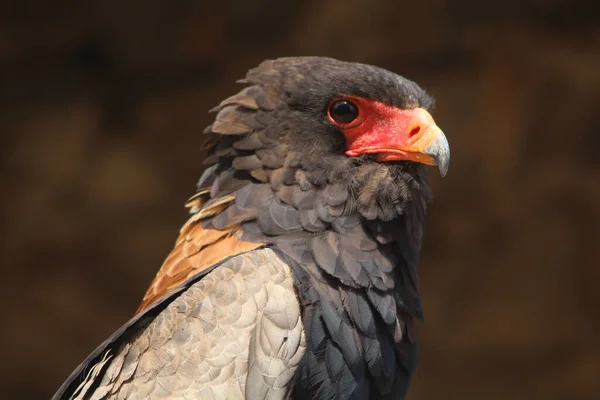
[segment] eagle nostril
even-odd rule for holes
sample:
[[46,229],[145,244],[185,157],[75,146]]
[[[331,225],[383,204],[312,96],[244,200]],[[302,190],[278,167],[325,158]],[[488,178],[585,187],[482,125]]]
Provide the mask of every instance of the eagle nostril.
[[412,138],[420,132],[421,128],[418,124],[417,126],[413,127],[409,133],[409,138]]

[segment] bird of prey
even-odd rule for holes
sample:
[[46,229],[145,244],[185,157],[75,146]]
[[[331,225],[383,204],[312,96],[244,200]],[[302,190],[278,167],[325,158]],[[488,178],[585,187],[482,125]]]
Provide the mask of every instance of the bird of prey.
[[429,113],[433,99],[414,82],[375,66],[318,57],[292,57],[264,61],[241,80],[245,88],[213,109],[217,116],[205,132],[208,138],[207,167],[197,183],[197,191],[187,203],[191,216],[182,228],[173,249],[152,282],[135,316],[99,346],[71,375],[53,397],[59,399],[404,399],[417,362],[414,320],[422,318],[417,265],[430,189],[426,165],[437,165],[443,177],[449,165],[449,143]]

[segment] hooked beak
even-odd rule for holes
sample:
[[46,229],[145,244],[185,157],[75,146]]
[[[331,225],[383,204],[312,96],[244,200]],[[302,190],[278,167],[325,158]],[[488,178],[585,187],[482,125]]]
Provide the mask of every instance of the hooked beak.
[[353,140],[346,154],[352,156],[363,154],[374,154],[380,162],[405,160],[417,162],[429,165],[437,165],[440,171],[441,177],[445,176],[448,170],[450,158],[450,151],[447,139],[443,132],[435,123],[429,112],[422,108],[417,108],[405,110],[395,108],[386,110],[387,115],[382,119],[373,123],[368,131]]
[[434,139],[423,151],[424,154],[430,156],[434,164],[438,166],[441,176],[444,177],[448,171],[450,158],[450,151],[448,142],[446,137],[440,128],[436,125],[432,125],[427,128],[430,132],[429,133]]

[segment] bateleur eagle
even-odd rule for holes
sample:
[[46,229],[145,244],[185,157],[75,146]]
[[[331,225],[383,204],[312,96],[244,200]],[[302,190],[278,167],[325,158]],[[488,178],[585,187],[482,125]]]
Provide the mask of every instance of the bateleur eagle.
[[403,399],[418,361],[413,318],[422,318],[417,271],[418,254],[430,191],[425,165],[438,165],[443,176],[447,171],[450,151],[445,137],[428,112],[433,100],[417,84],[386,70],[372,66],[318,57],[269,59],[247,73],[244,90],[217,105],[215,121],[205,131],[209,139],[207,166],[198,183],[196,194],[187,202],[192,214],[150,286],[135,316],[104,342],[72,373],[53,399],[384,399]]

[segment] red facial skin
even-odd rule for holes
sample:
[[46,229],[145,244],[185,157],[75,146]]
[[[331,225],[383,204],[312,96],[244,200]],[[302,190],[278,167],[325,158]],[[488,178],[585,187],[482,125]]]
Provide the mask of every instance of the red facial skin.
[[346,156],[358,156],[364,154],[376,154],[378,161],[410,160],[434,166],[435,162],[432,156],[425,153],[428,146],[437,139],[441,132],[428,112],[422,108],[404,110],[376,101],[355,96],[341,96],[333,101],[347,100],[355,104],[359,110],[358,117],[351,122],[346,124],[336,122],[328,111],[328,117],[331,123],[341,128],[347,143]]

